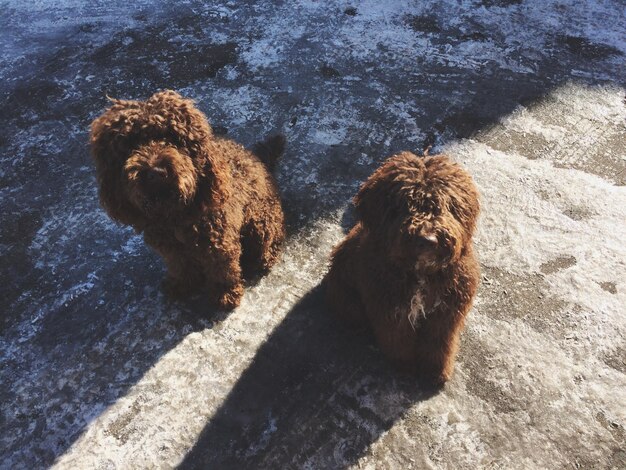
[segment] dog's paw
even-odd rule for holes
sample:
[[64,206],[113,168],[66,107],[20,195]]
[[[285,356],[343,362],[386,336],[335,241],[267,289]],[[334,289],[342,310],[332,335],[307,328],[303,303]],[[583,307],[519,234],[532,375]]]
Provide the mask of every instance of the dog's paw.
[[417,374],[418,379],[423,386],[428,389],[438,390],[444,387],[451,377],[452,372],[435,367],[418,367]]
[[232,310],[239,306],[243,295],[243,286],[234,286],[234,287],[222,293],[218,296],[217,303],[218,307],[225,310]]
[[425,389],[435,390],[439,390],[443,388],[449,379],[449,377],[443,374],[434,375],[428,374],[422,374],[418,376]]

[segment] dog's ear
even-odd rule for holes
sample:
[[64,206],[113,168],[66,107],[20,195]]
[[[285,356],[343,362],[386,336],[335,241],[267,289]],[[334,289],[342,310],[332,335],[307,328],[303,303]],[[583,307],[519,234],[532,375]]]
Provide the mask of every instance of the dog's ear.
[[136,127],[141,125],[144,119],[142,103],[135,101],[113,100],[113,105],[100,116],[93,121],[91,125],[90,141],[92,153],[95,163],[101,204],[112,219],[127,225],[137,225],[141,219],[141,215],[129,202],[122,184],[123,167],[133,144],[133,137]]
[[449,183],[449,188],[447,206],[448,210],[453,216],[465,229],[471,238],[475,229],[480,209],[479,194],[478,190],[470,175],[459,164],[452,164],[447,172],[446,178]]
[[125,159],[124,152],[134,144],[131,141],[145,123],[145,115],[143,103],[132,100],[121,100],[111,99],[113,105],[91,123],[91,127],[90,142],[95,156],[99,157],[105,154],[109,154],[118,155]]
[[176,92],[170,90],[166,90],[155,94],[146,101],[147,116],[150,126],[161,131],[163,135],[186,147],[192,156],[196,156],[204,143],[213,136],[213,132],[204,114],[196,108],[193,100],[185,98]]
[[223,206],[226,200],[230,197],[231,193],[229,190],[231,177],[227,167],[223,164],[229,165],[215,156],[206,153],[200,157],[202,160],[201,173],[198,183],[199,189],[204,196],[200,198],[204,207],[204,211],[213,211],[216,206]]
[[476,187],[468,176],[462,191],[457,191],[453,193],[448,203],[448,209],[452,214],[462,225],[466,229],[469,236],[473,235],[476,225],[480,209],[479,196]]
[[389,195],[388,186],[379,169],[363,183],[353,201],[358,216],[365,226],[370,229],[378,227],[382,224],[386,214],[386,208]]
[[421,162],[417,161],[418,157],[409,152],[403,152],[387,159],[368,179],[362,186],[353,200],[357,214],[365,226],[370,229],[384,229],[396,217],[407,210],[408,194],[414,185],[411,179],[420,169]]

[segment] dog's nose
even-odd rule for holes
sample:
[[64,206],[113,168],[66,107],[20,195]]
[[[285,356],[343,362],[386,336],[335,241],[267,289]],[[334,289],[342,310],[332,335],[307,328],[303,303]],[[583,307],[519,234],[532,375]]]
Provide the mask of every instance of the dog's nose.
[[416,245],[420,247],[432,247],[437,245],[438,244],[438,240],[435,234],[426,234],[424,235],[420,235],[415,238]]
[[435,244],[439,241],[438,240],[436,235],[431,233],[432,234],[425,234],[420,238],[422,238],[428,243]]
[[168,173],[166,169],[162,167],[153,167],[148,171],[147,176],[147,181],[150,183],[156,184],[164,182],[168,178]]

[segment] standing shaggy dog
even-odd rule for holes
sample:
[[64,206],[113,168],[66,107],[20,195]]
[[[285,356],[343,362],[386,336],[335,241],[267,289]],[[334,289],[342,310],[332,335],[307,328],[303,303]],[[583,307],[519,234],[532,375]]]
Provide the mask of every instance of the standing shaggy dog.
[[362,186],[354,200],[359,221],[333,253],[331,268],[324,281],[328,303],[336,313],[354,325],[367,324],[372,330],[383,353],[402,368],[422,375],[437,385],[441,385],[451,377],[460,334],[479,282],[479,268],[473,253],[472,238],[479,210],[478,192],[470,176],[458,165],[445,156],[419,157],[407,151],[388,159]]
[[170,295],[183,296],[204,288],[210,293],[215,304],[221,308],[232,309],[239,305],[243,293],[242,268],[248,273],[267,271],[277,259],[285,234],[283,213],[275,182],[269,171],[284,149],[284,138],[278,135],[255,147],[256,155],[231,140],[216,137],[205,117],[191,102],[171,90],[155,94],[145,102],[113,100],[113,105],[91,124],[91,142],[100,190],[100,201],[110,217],[143,233],[145,241],[164,258],[169,273],[165,286]]

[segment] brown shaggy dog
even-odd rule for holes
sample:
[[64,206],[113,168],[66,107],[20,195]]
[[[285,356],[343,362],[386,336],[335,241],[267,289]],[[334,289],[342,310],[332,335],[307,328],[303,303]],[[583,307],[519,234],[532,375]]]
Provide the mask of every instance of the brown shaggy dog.
[[442,385],[452,374],[459,336],[479,282],[479,268],[473,253],[472,238],[479,209],[478,192],[470,176],[458,165],[445,156],[419,157],[407,151],[390,158],[363,184],[354,200],[359,220],[341,244],[333,251],[331,268],[324,281],[328,303],[336,313],[354,325],[369,325],[383,353],[402,368],[421,375],[436,385]]
[[218,307],[229,309],[238,306],[243,295],[242,268],[248,273],[267,271],[277,259],[285,234],[283,213],[275,182],[269,171],[284,149],[284,137],[277,136],[257,145],[254,154],[233,141],[215,136],[205,117],[191,101],[172,91],[163,91],[155,94],[145,102],[112,100],[114,104],[92,123],[91,142],[96,167],[102,205],[113,219],[143,232],[145,241],[164,258],[169,272],[165,287],[172,296],[184,296],[205,287]]

